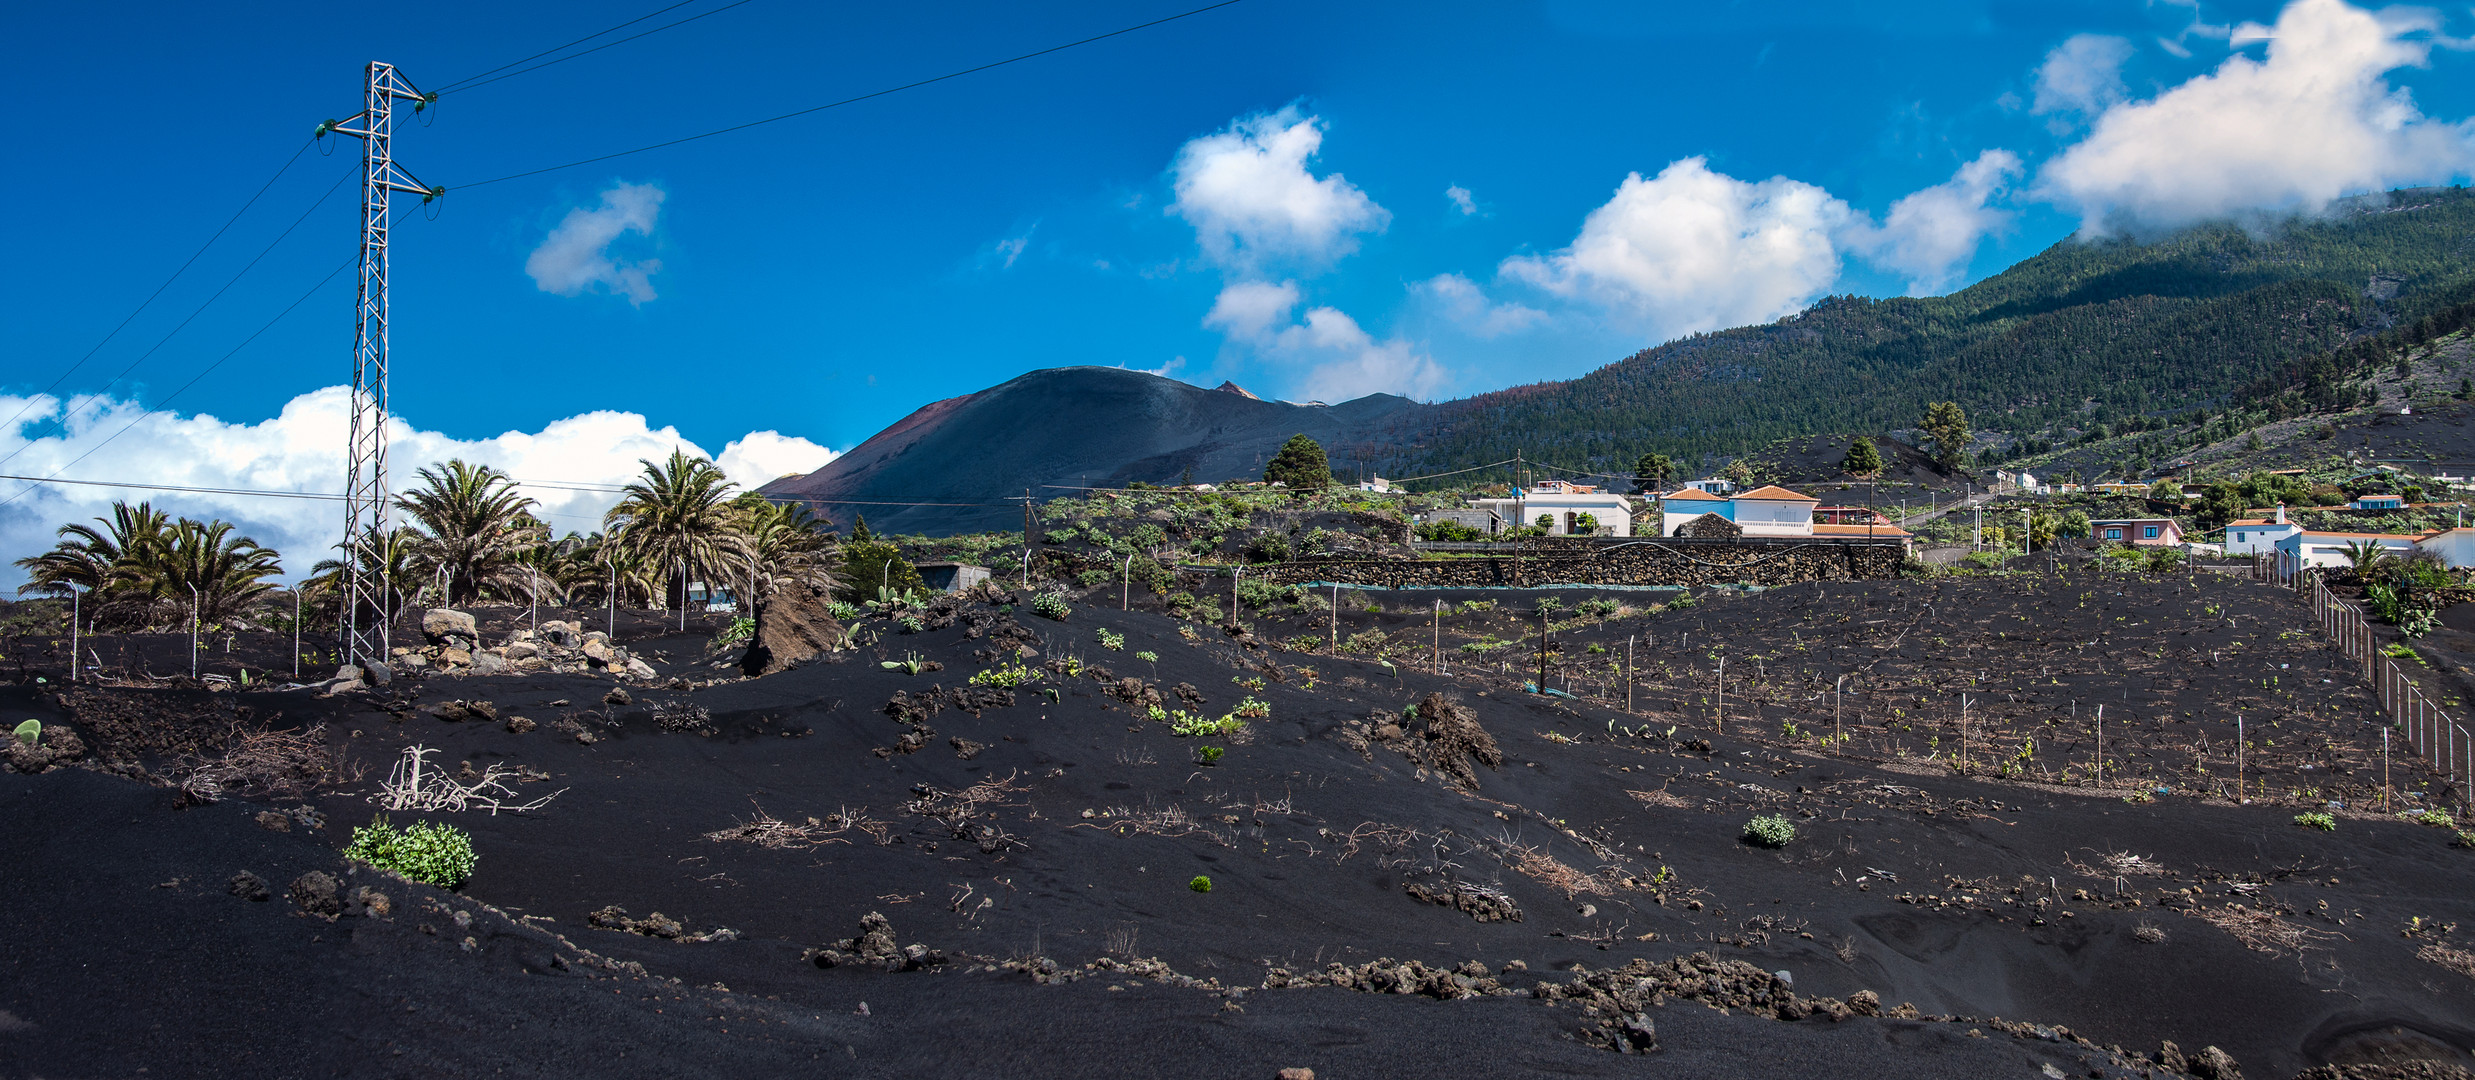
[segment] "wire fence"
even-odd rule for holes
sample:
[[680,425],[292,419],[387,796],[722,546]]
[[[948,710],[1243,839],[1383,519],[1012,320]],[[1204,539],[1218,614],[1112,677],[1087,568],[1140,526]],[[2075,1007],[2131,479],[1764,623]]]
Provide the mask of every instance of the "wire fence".
[[[2403,735],[2410,750],[2441,773],[2456,793],[2462,812],[2475,812],[2475,736],[2436,705],[2396,660],[2381,649],[2362,608],[2346,601],[2327,588],[2321,576],[2292,553],[2278,552],[2255,555],[2254,578],[2303,593],[2308,583],[2310,605],[2317,624],[2345,657],[2359,665],[2362,677],[2371,685],[2392,725]],[[2384,776],[2384,799],[2389,784]]]

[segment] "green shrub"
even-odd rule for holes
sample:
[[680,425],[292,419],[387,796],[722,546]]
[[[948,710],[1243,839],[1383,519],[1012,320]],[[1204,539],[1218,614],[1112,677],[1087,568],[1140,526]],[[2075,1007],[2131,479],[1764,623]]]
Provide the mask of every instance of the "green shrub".
[[1112,651],[1121,651],[1125,645],[1125,637],[1104,627],[1097,630],[1097,641],[1105,648]]
[[1034,680],[1037,675],[1025,665],[1017,664],[986,669],[975,673],[968,678],[970,685],[1013,688]]
[[1796,831],[1791,821],[1785,815],[1771,814],[1753,817],[1743,828],[1742,838],[1745,842],[1767,848],[1782,848],[1794,839]]
[[419,822],[399,832],[381,815],[367,825],[356,828],[344,856],[412,880],[449,888],[456,888],[468,880],[477,862],[468,834],[445,823]]
[[43,725],[37,719],[29,719],[16,726],[14,734],[18,741],[27,746],[33,746],[39,743]]
[[840,600],[831,600],[827,605],[830,613],[838,622],[850,623],[859,619],[862,614],[861,610],[854,604]]
[[2475,830],[2456,830],[2451,842],[2454,847],[2470,849],[2475,849]]
[[2325,812],[2306,812],[2295,816],[2292,821],[2299,826],[2327,832],[2335,832],[2336,824],[2333,815]]
[[1250,562],[1261,563],[1276,563],[1289,561],[1291,548],[1286,536],[1277,532],[1266,532],[1252,540],[1245,551]]
[[1105,570],[1093,569],[1080,572],[1076,576],[1075,581],[1079,586],[1087,588],[1117,581],[1118,575]]
[[1068,617],[1071,609],[1063,597],[1055,593],[1044,592],[1034,597],[1029,604],[1034,614],[1054,620],[1062,621]]
[[734,619],[714,640],[713,647],[717,650],[736,646],[745,643],[752,637],[756,622],[752,617],[741,616]]
[[2408,820],[2424,825],[2445,828],[2454,828],[2455,824],[2454,818],[2447,812],[2436,809],[2428,809],[2405,815]]
[[1188,882],[1188,887],[1192,890],[1199,893],[1209,893],[1212,889],[1212,883],[1209,876],[1197,875]]
[[1224,748],[1214,745],[1202,745],[1195,748],[1195,758],[1198,764],[1206,766],[1216,765],[1225,752]]
[[1412,531],[1418,540],[1429,542],[1477,542],[1486,539],[1485,534],[1471,526],[1453,520],[1438,520],[1417,524]]
[[1158,659],[1158,655],[1154,652],[1149,650],[1143,650],[1135,653],[1135,657],[1139,660],[1149,663],[1156,663]]

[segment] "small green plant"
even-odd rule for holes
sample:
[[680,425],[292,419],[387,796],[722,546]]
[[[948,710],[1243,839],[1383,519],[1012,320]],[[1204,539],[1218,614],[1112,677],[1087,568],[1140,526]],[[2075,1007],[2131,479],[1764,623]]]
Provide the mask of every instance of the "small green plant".
[[1755,816],[1742,829],[1742,839],[1748,843],[1765,848],[1782,848],[1794,839],[1796,830],[1787,817],[1777,814]]
[[898,661],[881,661],[880,665],[883,669],[900,671],[906,674],[915,676],[921,673],[925,667],[925,663],[916,652],[907,655],[905,659]]
[[1214,745],[1199,745],[1195,751],[1195,760],[1200,765],[1209,766],[1216,765],[1225,753],[1224,748]]
[[2333,832],[2337,828],[2333,815],[2325,812],[2306,812],[2295,816],[2292,821],[2298,826],[2315,829],[2326,832]]
[[1123,634],[1114,632],[1104,627],[1097,630],[1097,639],[1103,648],[1113,651],[1123,650],[1126,642]]
[[1035,614],[1052,620],[1063,621],[1069,616],[1071,609],[1063,597],[1055,593],[1042,593],[1035,596],[1030,603],[1031,610]]
[[367,825],[355,828],[344,856],[412,880],[454,889],[469,879],[477,862],[468,834],[449,824],[421,821],[399,832],[381,815]]
[[752,638],[756,622],[752,617],[741,616],[734,619],[714,640],[712,648],[717,651],[743,644]]
[[1269,704],[1248,695],[1232,711],[1231,716],[1249,719],[1257,719],[1269,716],[1270,710]]
[[33,719],[28,719],[15,727],[14,732],[15,737],[21,744],[31,747],[39,743],[43,726],[39,720]]
[[2455,829],[2455,819],[2447,812],[2437,809],[2428,809],[2404,815],[2407,819],[2416,823],[2429,826]]
[[856,622],[863,615],[862,611],[857,605],[841,600],[831,600],[827,604],[829,612],[837,622],[846,623]]
[[926,628],[925,622],[916,616],[904,615],[896,618],[895,622],[898,633],[907,634],[914,634],[924,632]]
[[1209,893],[1212,889],[1212,881],[1208,876],[1197,875],[1187,884],[1190,889],[1198,893]]
[[1142,650],[1135,653],[1136,659],[1143,661],[1147,663],[1156,664],[1158,660],[1158,653],[1148,650]]
[[2475,830],[2456,830],[2451,843],[2454,847],[2469,849],[2475,849]]
[[971,685],[1013,688],[1034,680],[1037,676],[1028,666],[1016,662],[1016,664],[990,668],[975,673],[967,679]]

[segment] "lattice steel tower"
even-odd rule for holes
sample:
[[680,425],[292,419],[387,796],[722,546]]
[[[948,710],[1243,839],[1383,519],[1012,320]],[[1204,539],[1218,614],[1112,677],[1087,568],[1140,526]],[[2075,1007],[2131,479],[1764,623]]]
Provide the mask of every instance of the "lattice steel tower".
[[421,195],[425,203],[443,194],[443,189],[425,186],[396,164],[391,154],[393,107],[397,101],[411,101],[418,112],[436,99],[417,90],[388,63],[371,62],[366,69],[365,111],[343,120],[329,120],[317,126],[318,138],[330,133],[359,137],[364,143],[364,180],[362,188],[360,268],[346,495],[342,645],[348,663],[387,662],[390,637],[388,583],[384,580],[390,496],[386,463],[388,404],[388,255],[390,195],[396,191]]

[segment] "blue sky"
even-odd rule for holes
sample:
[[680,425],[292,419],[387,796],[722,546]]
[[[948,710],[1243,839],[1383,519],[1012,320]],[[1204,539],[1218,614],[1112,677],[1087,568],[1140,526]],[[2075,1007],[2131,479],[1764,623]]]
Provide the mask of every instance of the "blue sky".
[[[1339,4],[1260,0],[980,74],[685,146],[478,187],[475,182],[802,108],[1173,14],[1191,3],[827,5],[756,0],[550,68],[455,93],[397,137],[398,160],[449,196],[395,236],[395,410],[433,450],[500,454],[541,479],[596,480],[663,439],[737,453],[743,475],[809,466],[924,404],[1054,364],[1122,365],[1299,400],[1389,390],[1432,400],[1581,373],[1676,334],[1775,317],[1826,293],[1940,292],[1993,272],[2083,228],[2141,229],[2212,216],[2311,212],[2334,194],[2467,176],[2471,12],[2298,3]],[[309,208],[356,165],[357,144],[314,148],[144,313],[45,397],[37,397],[143,299],[328,118],[357,110],[362,63],[384,58],[421,86],[441,86],[661,6],[642,5],[251,5],[243,15],[192,5],[20,6],[0,24],[0,162],[12,200],[0,270],[0,422],[0,471],[320,488],[319,391],[349,380],[348,272],[149,419],[141,418],[353,253],[353,183]],[[46,491],[0,506],[0,543],[86,505]],[[306,210],[299,229],[121,381],[118,376]],[[128,420],[132,436],[70,466]],[[698,0],[644,27],[722,7]]]

